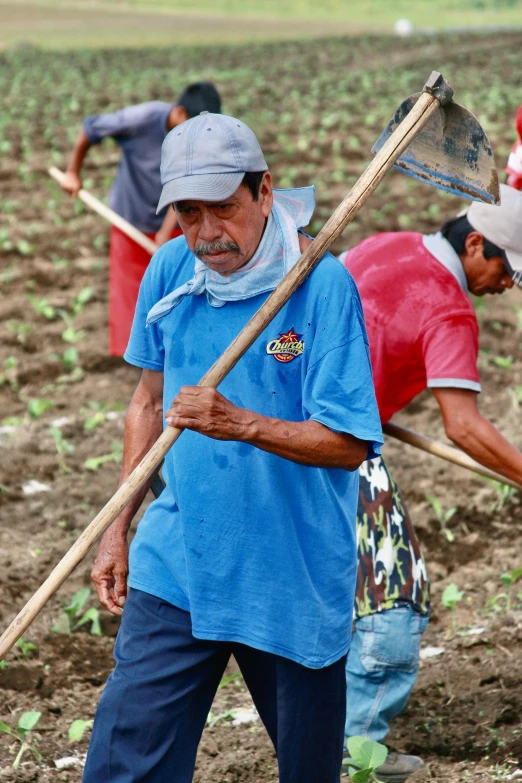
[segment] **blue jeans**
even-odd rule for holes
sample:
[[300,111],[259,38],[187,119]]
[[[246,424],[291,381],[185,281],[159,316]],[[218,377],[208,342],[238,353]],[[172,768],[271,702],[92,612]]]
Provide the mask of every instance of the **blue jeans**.
[[198,744],[215,694],[230,656],[234,655],[260,715],[277,752],[280,783],[339,783],[341,772],[345,710],[344,686],[346,657],[323,669],[310,669],[291,660],[237,643],[210,641],[193,637],[190,613],[146,593],[130,588],[114,650],[116,665],[103,692],[96,715],[82,783],[191,783]]
[[428,622],[428,616],[419,614],[407,605],[359,618],[356,622],[346,667],[347,699],[347,716],[345,728],[346,737],[361,735],[382,743],[389,730],[388,722],[404,710],[416,680],[419,664],[420,640]]

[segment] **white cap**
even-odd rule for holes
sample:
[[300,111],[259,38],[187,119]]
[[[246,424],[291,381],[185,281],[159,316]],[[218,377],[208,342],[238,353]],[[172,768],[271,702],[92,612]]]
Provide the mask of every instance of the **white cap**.
[[466,216],[473,229],[504,251],[508,262],[507,267],[515,283],[522,287],[522,192],[501,183],[500,188],[500,205],[491,205],[476,201],[472,203],[467,211]]
[[203,112],[197,116],[182,123],[169,132],[162,145],[161,168],[161,179],[163,187],[158,206],[157,213],[172,202],[186,200],[219,201],[230,197],[239,187],[246,172],[257,172],[269,170],[254,132],[246,124],[235,118],[226,115]]

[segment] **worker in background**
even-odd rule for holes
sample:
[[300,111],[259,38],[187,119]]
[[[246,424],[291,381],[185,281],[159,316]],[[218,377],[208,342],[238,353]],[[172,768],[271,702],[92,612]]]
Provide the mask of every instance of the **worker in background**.
[[[430,388],[439,404],[447,436],[476,461],[522,484],[522,454],[478,411],[477,400],[481,385],[478,370],[478,322],[468,295],[501,294],[515,284],[522,285],[522,193],[501,184],[501,207],[473,202],[467,213],[445,223],[437,234],[428,235],[412,232],[383,233],[368,238],[339,258],[354,277],[361,296],[368,333],[377,400],[383,424],[426,388]],[[355,631],[347,662],[347,708],[346,737],[361,735],[382,743],[389,731],[389,721],[404,710],[418,673],[420,643],[430,612],[429,580],[416,535],[401,494],[381,456],[361,464],[357,526],[359,563],[355,611]],[[400,783],[424,764],[418,757],[392,752],[376,776],[385,783]]]
[[[62,186],[64,190],[76,197],[82,186],[81,171],[84,160],[91,146],[99,143],[106,137],[112,137],[121,148],[122,154],[109,199],[111,208],[159,245],[180,234],[174,210],[169,205],[157,215],[156,208],[162,190],[160,174],[161,147],[166,134],[180,124],[204,111],[219,113],[221,109],[220,95],[213,84],[202,82],[188,86],[175,103],[154,101],[128,106],[112,113],[87,116],[75,144]],[[125,351],[129,339],[140,283],[151,258],[148,252],[116,227],[112,225],[110,237],[109,320],[109,350],[112,355],[121,356]]]

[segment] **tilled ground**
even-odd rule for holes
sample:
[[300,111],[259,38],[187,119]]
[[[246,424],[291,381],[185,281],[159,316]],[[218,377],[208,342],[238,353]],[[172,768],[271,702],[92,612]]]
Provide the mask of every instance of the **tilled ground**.
[[[4,204],[16,204],[16,220],[6,220],[12,246],[1,251],[0,446],[2,469],[0,500],[0,622],[3,629],[117,487],[125,407],[138,379],[137,370],[107,355],[106,316],[108,280],[106,250],[107,233],[98,218],[74,208],[45,177],[46,158],[42,153],[31,156],[20,179],[19,161],[3,159],[0,168],[0,185]],[[417,686],[406,712],[395,722],[390,740],[396,748],[421,754],[429,766],[417,779],[433,778],[444,783],[516,779],[522,764],[522,588],[514,585],[511,611],[506,611],[506,589],[498,577],[521,565],[520,498],[500,496],[495,488],[471,474],[389,440],[385,453],[406,497],[426,553],[433,582],[434,613],[423,646],[443,649],[437,656],[423,660]],[[0,779],[7,781],[79,781],[89,733],[79,742],[67,738],[73,720],[90,720],[111,667],[117,620],[104,611],[100,613],[102,636],[90,635],[87,624],[70,635],[51,631],[73,594],[88,586],[92,553],[51,600],[24,636],[37,650],[14,649],[0,673],[0,719],[13,726],[26,710],[43,713],[33,737],[44,760],[36,762],[28,751],[16,772],[11,767],[18,744],[8,734],[0,734]],[[252,704],[239,676],[219,690],[200,745],[196,783],[263,783],[277,780],[277,764],[266,733],[258,721],[232,725]],[[522,382],[520,293],[513,291],[500,298],[487,300],[478,310],[481,327],[482,410],[506,435],[521,447],[518,398]],[[371,214],[381,229],[398,230],[397,214],[411,213],[416,230],[431,230],[455,211],[455,201],[446,200],[431,213],[432,193],[425,187],[412,191],[406,179],[394,174],[350,233],[351,244],[373,231]],[[396,420],[435,438],[445,438],[434,401],[425,393]],[[449,612],[441,606],[441,592],[452,581],[465,593],[455,612],[455,632]],[[456,540],[450,544],[427,498],[435,494],[445,511],[457,508],[448,525]],[[319,212],[332,208],[342,188],[323,197]],[[68,756],[78,759],[77,766],[58,772],[55,762]],[[392,200],[400,208],[389,217],[385,207]],[[354,154],[354,171],[362,166],[361,152]],[[114,153],[106,153],[104,167],[115,161]],[[94,471],[85,462],[102,457]],[[92,594],[82,611],[97,605]],[[282,155],[274,172],[283,172]]]

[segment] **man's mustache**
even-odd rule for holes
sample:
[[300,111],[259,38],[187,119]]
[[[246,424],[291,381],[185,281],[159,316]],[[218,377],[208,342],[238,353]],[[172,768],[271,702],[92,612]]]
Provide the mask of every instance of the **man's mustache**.
[[194,254],[200,258],[208,255],[225,252],[239,253],[241,248],[233,241],[226,242],[219,240],[212,242],[201,242],[194,247]]

